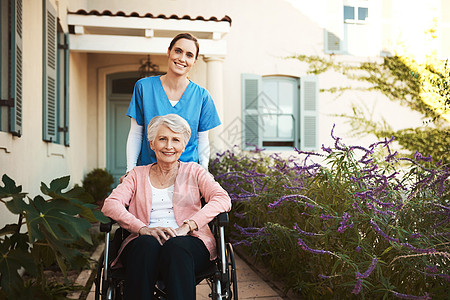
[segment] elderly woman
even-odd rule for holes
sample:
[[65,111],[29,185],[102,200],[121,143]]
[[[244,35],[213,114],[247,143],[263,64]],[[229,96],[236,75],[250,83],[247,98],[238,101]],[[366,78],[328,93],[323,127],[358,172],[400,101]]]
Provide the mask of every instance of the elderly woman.
[[[230,210],[231,201],[227,193],[203,167],[193,162],[180,162],[179,157],[184,150],[191,133],[188,123],[181,117],[175,114],[168,115],[153,117],[148,126],[148,138],[151,148],[156,153],[156,163],[135,167],[105,201],[101,212],[118,222],[121,227],[131,232],[130,236],[125,239],[112,266],[124,265],[126,271],[125,290],[125,299],[152,299],[155,282],[161,278],[166,287],[169,299],[195,299],[195,274],[205,271],[216,256],[215,240],[207,224],[218,214]],[[201,196],[207,204],[202,207]]]

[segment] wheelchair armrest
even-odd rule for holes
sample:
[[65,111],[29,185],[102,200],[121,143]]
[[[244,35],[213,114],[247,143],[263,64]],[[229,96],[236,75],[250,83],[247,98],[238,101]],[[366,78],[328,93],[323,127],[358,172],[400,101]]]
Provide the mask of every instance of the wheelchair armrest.
[[227,212],[223,212],[221,213],[215,217],[215,220],[218,226],[227,226],[229,222],[229,217]]
[[100,223],[100,232],[110,232],[112,229],[112,225],[116,223],[114,220],[110,219],[110,222],[106,223]]

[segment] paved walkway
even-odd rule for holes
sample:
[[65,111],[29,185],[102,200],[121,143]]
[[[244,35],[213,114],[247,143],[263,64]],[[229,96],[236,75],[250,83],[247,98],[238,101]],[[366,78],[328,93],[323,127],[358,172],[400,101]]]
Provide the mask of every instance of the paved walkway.
[[[236,255],[236,267],[237,271],[238,287],[239,299],[253,300],[282,300],[278,293],[274,290],[261,278],[238,256]],[[197,300],[203,300],[210,299],[208,296],[210,292],[210,289],[207,283],[204,281],[197,286]],[[94,300],[94,285],[91,290],[86,299],[87,300]]]

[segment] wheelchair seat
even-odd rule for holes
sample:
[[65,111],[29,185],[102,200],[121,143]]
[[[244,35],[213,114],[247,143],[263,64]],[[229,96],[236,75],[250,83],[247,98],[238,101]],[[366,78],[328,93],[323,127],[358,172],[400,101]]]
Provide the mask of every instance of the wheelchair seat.
[[[237,281],[234,254],[232,244],[225,242],[225,234],[224,229],[228,222],[228,213],[221,213],[212,220],[209,225],[216,241],[218,256],[211,264],[210,268],[201,273],[196,275],[196,283],[198,284],[206,279],[207,282],[211,289],[210,298],[214,300],[238,300]],[[100,231],[105,233],[105,248],[99,260],[97,272],[94,282],[95,286],[95,300],[118,300],[123,299],[123,290],[125,278],[125,272],[124,268],[110,268],[111,264],[118,252],[123,240],[129,235],[129,232],[120,227],[116,228],[112,241],[110,236],[114,222],[112,219],[111,222],[100,224]],[[166,294],[163,287],[158,283],[155,288],[155,293],[152,299],[157,299],[161,300],[166,299]]]

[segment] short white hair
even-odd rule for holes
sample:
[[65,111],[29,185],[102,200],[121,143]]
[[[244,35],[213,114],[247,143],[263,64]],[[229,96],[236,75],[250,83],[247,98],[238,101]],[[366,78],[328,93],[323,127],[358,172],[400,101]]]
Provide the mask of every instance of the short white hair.
[[147,137],[149,142],[153,142],[156,136],[157,130],[162,124],[166,126],[171,130],[176,133],[183,135],[184,139],[184,145],[186,146],[190,138],[191,134],[191,129],[188,122],[180,116],[176,114],[166,114],[168,115],[154,117],[149,123],[147,130]]

